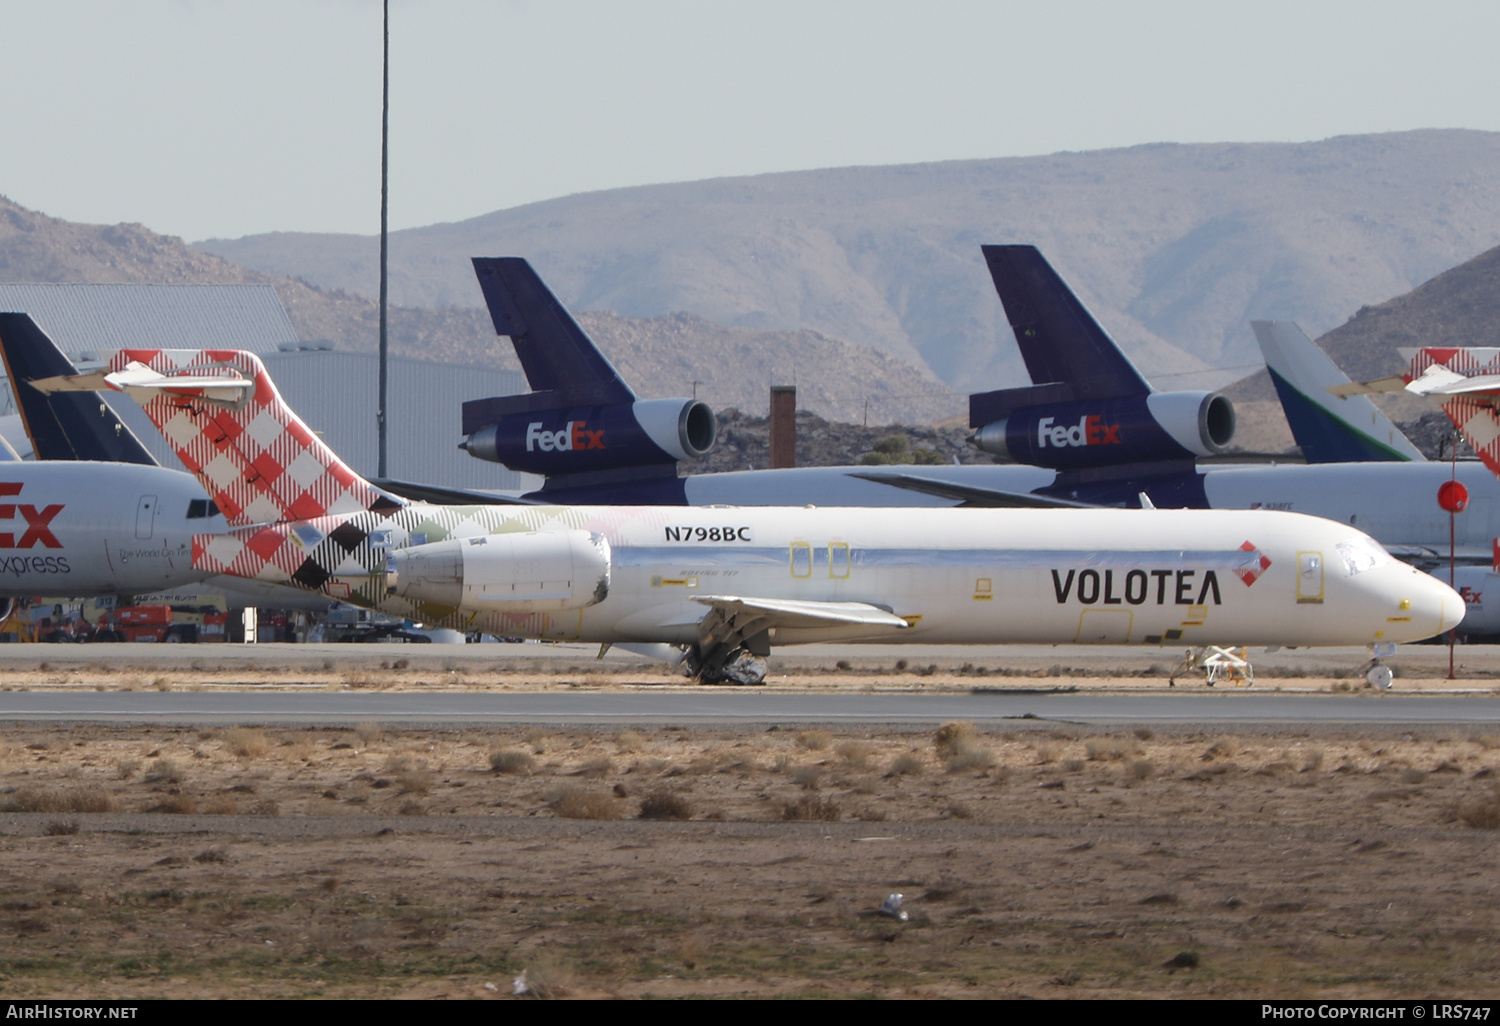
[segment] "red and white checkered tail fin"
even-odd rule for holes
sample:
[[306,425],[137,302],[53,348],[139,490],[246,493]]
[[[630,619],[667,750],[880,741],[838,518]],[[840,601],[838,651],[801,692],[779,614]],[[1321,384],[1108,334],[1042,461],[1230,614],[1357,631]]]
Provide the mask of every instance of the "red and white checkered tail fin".
[[1411,358],[1408,390],[1434,398],[1481,460],[1495,474],[1500,477],[1500,412],[1496,409],[1500,400],[1500,349],[1489,347],[1430,347],[1416,350]]
[[327,514],[393,510],[407,503],[373,486],[338,458],[283,401],[261,361],[253,353],[233,350],[122,350],[112,359],[109,385],[135,397],[186,467],[200,481],[232,526],[310,519]]

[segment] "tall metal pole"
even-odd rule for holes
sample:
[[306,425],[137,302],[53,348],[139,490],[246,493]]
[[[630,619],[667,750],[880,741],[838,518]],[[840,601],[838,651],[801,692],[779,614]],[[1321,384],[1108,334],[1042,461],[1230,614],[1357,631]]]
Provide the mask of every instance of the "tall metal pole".
[[387,276],[388,192],[388,123],[389,101],[389,0],[383,0],[383,67],[382,144],[379,283],[379,390],[377,414],[378,438],[378,476],[383,479],[388,476],[387,453],[388,365]]

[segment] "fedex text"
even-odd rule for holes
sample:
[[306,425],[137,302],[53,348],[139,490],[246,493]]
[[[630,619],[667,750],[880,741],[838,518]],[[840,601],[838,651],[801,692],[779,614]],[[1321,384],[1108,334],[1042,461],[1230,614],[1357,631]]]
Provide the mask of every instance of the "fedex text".
[[[56,537],[49,526],[51,522],[64,508],[63,504],[49,505],[39,510],[35,505],[0,503],[0,520],[15,520],[19,516],[25,523],[25,530],[18,537],[14,531],[0,532],[0,549],[35,548],[38,544],[45,548],[62,548],[62,544]],[[18,482],[0,482],[0,497],[18,496],[24,486]]]
[[570,421],[559,431],[544,430],[541,422],[531,422],[528,426],[526,436],[526,451],[563,452],[590,449],[604,449],[604,430],[592,431],[587,429],[587,421]]
[[1064,605],[1072,595],[1081,604],[1123,604],[1140,605],[1153,601],[1158,605],[1205,605],[1211,599],[1214,605],[1222,605],[1218,579],[1215,570],[1205,570],[1200,577],[1196,570],[1130,570],[1117,574],[1115,570],[1068,570],[1065,576],[1053,568],[1051,575],[1057,602]]
[[1053,417],[1039,418],[1037,430],[1037,446],[1041,449],[1047,448],[1049,443],[1055,448],[1076,447],[1111,444],[1122,444],[1119,434],[1120,424],[1107,425],[1102,423],[1102,417],[1098,415],[1085,415],[1072,425],[1057,425]]

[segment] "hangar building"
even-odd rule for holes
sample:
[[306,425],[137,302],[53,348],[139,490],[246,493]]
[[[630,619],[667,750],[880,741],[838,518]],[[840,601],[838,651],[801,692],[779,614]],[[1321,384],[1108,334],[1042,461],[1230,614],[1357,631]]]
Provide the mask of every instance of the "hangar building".
[[[229,348],[249,350],[261,356],[283,396],[316,433],[359,473],[374,478],[379,463],[376,424],[378,357],[373,353],[335,351],[326,345],[299,340],[272,285],[0,284],[0,311],[28,313],[77,365],[89,368],[120,348]],[[513,490],[538,487],[541,479],[473,458],[459,449],[461,404],[466,400],[529,391],[520,372],[391,357],[389,371],[390,418],[388,476],[398,480],[455,488]],[[135,403],[118,396],[111,404],[163,466],[181,466]],[[18,416],[0,417],[0,430],[17,450],[29,450]],[[0,382],[0,415],[16,413],[12,390]]]

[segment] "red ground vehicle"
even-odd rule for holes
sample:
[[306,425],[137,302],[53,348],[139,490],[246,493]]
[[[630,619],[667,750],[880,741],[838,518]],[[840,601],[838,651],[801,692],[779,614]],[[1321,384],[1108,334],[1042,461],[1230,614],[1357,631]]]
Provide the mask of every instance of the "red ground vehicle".
[[175,611],[170,605],[141,605],[118,608],[101,620],[96,628],[95,641],[112,641],[178,643],[225,640],[226,615],[222,613],[198,613]]

